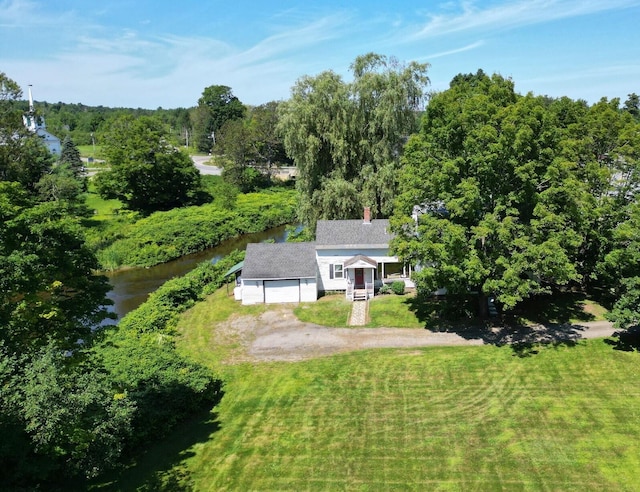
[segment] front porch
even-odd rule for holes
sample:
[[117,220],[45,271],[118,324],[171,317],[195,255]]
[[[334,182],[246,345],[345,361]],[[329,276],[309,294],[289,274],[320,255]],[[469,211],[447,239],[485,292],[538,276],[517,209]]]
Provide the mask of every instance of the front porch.
[[404,282],[407,288],[412,288],[416,285],[410,280],[411,268],[396,262],[396,263],[377,261],[365,255],[357,255],[344,262],[344,272],[347,285],[345,294],[347,299],[351,301],[366,300],[373,298],[375,294],[375,289],[385,284],[400,281]]

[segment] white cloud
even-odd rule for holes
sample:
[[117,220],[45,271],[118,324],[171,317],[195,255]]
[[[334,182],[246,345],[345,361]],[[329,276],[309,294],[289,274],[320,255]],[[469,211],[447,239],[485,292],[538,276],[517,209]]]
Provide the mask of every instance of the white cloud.
[[[516,2],[508,2],[484,8],[476,7],[475,2],[466,1],[461,3],[457,13],[445,14],[431,14],[428,22],[420,28],[411,38],[415,39],[431,38],[466,31],[483,31],[501,29],[507,29],[567,18],[593,14],[598,12],[629,8],[640,4],[639,0],[609,0],[605,1],[593,0],[520,0]],[[448,4],[448,10],[452,7]]]
[[423,58],[428,60],[442,57],[448,56],[473,50],[482,46],[485,44],[483,40],[478,41],[462,47],[433,54],[429,55]]

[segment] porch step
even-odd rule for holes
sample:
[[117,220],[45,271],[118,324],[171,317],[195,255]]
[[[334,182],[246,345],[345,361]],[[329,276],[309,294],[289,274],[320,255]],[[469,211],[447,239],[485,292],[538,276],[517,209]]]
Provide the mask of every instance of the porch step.
[[354,301],[359,300],[367,300],[367,290],[365,289],[356,289],[354,290],[353,299]]

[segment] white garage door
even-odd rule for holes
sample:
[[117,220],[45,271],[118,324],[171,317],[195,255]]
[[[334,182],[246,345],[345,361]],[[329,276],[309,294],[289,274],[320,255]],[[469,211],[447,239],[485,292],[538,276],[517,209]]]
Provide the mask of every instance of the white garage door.
[[295,279],[291,280],[264,281],[265,299],[265,303],[299,302],[300,298],[300,294],[299,279]]

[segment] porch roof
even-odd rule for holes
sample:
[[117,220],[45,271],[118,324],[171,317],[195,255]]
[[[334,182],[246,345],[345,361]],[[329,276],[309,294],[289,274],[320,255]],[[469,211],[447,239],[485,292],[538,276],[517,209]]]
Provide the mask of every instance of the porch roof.
[[357,255],[344,262],[344,268],[348,269],[363,268],[377,268],[378,262],[371,258],[364,255]]

